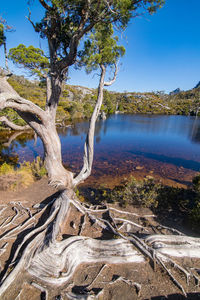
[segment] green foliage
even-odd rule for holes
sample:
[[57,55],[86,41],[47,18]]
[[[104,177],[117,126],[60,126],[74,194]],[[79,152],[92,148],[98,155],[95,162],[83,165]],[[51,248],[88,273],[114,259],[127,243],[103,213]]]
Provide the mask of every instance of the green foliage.
[[33,83],[23,77],[15,75],[8,79],[9,84],[15,89],[20,96],[25,98],[40,106],[40,107],[44,107],[45,103],[46,96],[46,92],[45,88],[41,88],[37,82],[35,83]]
[[[166,114],[185,114],[185,112],[192,115],[195,114],[199,104],[198,97],[198,90],[192,90],[181,94],[181,99],[177,96],[172,98],[165,95],[159,95],[156,93],[115,93],[104,90],[104,103],[102,109],[107,114],[111,114],[118,110],[123,113]],[[59,103],[57,115],[57,121],[60,122],[60,121],[72,119],[76,116],[75,112],[78,111],[78,117],[89,118],[93,110],[97,96],[95,90],[91,91],[91,94],[83,94],[80,87],[66,85],[64,88],[63,94]],[[45,104],[46,94],[45,87],[41,87],[38,83],[33,83],[27,80],[23,77],[14,75],[9,80],[9,82],[18,93],[23,97],[33,102],[44,109]],[[17,113],[7,108],[3,113],[1,111],[0,115],[6,114],[10,120],[14,121],[17,125],[23,125],[24,123]],[[188,95],[193,98],[190,99]]]
[[37,156],[35,160],[31,163],[29,162],[25,164],[31,169],[32,174],[35,179],[40,179],[48,174],[47,173],[47,172],[43,162],[40,157],[41,156]]
[[31,74],[39,76],[40,78],[47,74],[49,69],[49,62],[48,58],[44,56],[44,52],[40,49],[32,46],[26,47],[25,45],[21,44],[16,47],[10,49],[8,57],[16,64],[21,67],[28,69],[31,73]]
[[6,37],[4,31],[4,24],[0,23],[0,46],[1,46],[5,43],[6,39]]
[[168,218],[177,219],[177,225],[181,227],[188,227],[196,232],[200,233],[200,226],[199,228],[200,220],[200,175],[197,175],[193,181],[193,186],[187,189],[165,186],[158,182],[156,182],[152,179],[146,179],[142,181],[137,181],[134,177],[130,177],[129,181],[124,183],[123,185],[117,186],[112,190],[104,186],[101,186],[97,189],[89,189],[79,188],[79,196],[84,197],[85,201],[97,205],[103,205],[110,202],[113,203],[117,203],[123,207],[130,205],[138,207],[146,207],[151,209],[157,216],[160,222],[169,222]]
[[200,225],[199,227],[200,221],[200,174],[199,174],[193,178],[193,189],[195,193],[194,200],[194,204],[189,214],[189,219],[193,229],[200,233]]
[[48,38],[57,54],[57,62],[68,54],[72,38],[79,35],[82,29],[83,34],[89,32],[94,25],[100,23],[108,24],[113,23],[120,28],[124,29],[127,25],[131,17],[135,17],[139,13],[146,13],[144,12],[152,13],[156,11],[160,6],[164,4],[164,0],[141,0],[137,1],[125,0],[115,0],[107,2],[108,1],[90,1],[90,2],[83,0],[49,0],[47,5],[44,6],[45,10],[45,14],[41,21],[35,24],[35,30],[39,33],[42,38]]
[[118,37],[113,37],[113,33],[114,33],[112,24],[99,24],[94,27],[89,39],[85,41],[84,50],[79,52],[79,55],[81,58],[80,64],[85,66],[87,73],[89,73],[99,67],[99,65],[103,65],[106,67],[115,64],[119,57],[124,55],[125,51],[125,47],[117,45]]
[[155,208],[159,205],[157,200],[158,194],[160,187],[160,185],[155,183],[153,179],[149,179],[142,181],[138,181],[133,177],[131,176],[129,181],[125,184],[123,188],[119,187],[116,188],[112,191],[111,196],[111,200],[114,201],[119,202],[120,206],[125,206],[129,204],[136,206],[141,206],[151,208]]
[[198,231],[196,232],[200,233],[200,225],[199,227],[200,221],[200,202],[196,204],[196,205],[191,211],[189,215],[189,220],[193,230]]
[[104,90],[104,98],[103,98],[104,106],[105,108],[101,110],[103,110],[108,114],[113,114],[115,112],[116,108],[117,99],[116,95],[113,95],[115,94],[109,92],[106,90]]
[[83,106],[84,112],[84,116],[87,117],[91,116],[94,108],[89,102],[85,102],[85,104]]
[[46,170],[44,166],[43,162],[39,156],[31,163],[32,162],[25,162],[21,163],[19,167],[14,169],[14,168],[12,165],[5,162],[0,167],[0,175],[12,174],[16,173],[14,174],[30,173],[33,177],[35,179],[40,179],[47,174]]
[[200,195],[200,174],[194,177],[192,182],[193,184],[193,189],[197,195]]

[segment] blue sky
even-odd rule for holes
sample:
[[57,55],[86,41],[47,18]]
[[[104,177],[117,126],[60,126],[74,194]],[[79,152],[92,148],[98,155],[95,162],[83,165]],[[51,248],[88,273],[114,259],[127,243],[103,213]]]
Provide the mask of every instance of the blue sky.
[[[136,91],[138,92],[163,90],[168,92],[178,88],[185,90],[192,88],[200,81],[200,40],[199,36],[200,24],[200,0],[166,0],[165,6],[152,16],[139,17],[132,20],[125,33],[120,41],[126,48],[126,53],[123,59],[121,59],[121,65],[117,80],[109,89],[117,91]],[[15,28],[15,32],[7,34],[7,48],[16,47],[19,43],[23,43],[27,46],[31,44],[37,47],[42,47],[43,50],[47,50],[46,45],[33,30],[31,25],[26,18],[28,14],[27,1],[23,0],[18,1],[13,0],[1,1],[0,8],[0,15],[7,20],[8,24]],[[96,88],[98,84],[98,76],[94,74],[88,75],[83,71],[78,71],[71,68],[69,84],[81,85]],[[35,0],[35,4],[31,8],[33,20],[38,20],[42,15],[42,10],[37,0]],[[3,66],[3,49],[0,49],[0,65]],[[10,67],[18,73],[23,71],[12,66]]]

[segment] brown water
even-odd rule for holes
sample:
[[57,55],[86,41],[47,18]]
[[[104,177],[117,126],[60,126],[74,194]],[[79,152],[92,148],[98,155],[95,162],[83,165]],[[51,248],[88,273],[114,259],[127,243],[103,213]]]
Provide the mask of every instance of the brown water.
[[[177,186],[186,186],[190,184],[193,177],[200,169],[200,119],[192,117],[180,116],[140,115],[112,115],[104,121],[97,122],[95,136],[95,153],[93,169],[91,177],[87,180],[86,184],[90,185],[95,183],[96,185],[113,186],[120,183],[131,175],[137,178],[143,178],[146,176],[151,176],[167,184]],[[59,130],[62,145],[63,161],[73,172],[78,172],[81,167],[84,141],[88,127],[88,122],[75,123],[71,128],[64,128]],[[6,155],[15,157],[18,156],[18,161],[28,160],[32,160],[38,155],[43,156],[43,147],[39,138],[35,146],[33,138],[29,136],[27,140],[18,136],[16,140],[12,142],[10,146],[2,147],[1,157]]]

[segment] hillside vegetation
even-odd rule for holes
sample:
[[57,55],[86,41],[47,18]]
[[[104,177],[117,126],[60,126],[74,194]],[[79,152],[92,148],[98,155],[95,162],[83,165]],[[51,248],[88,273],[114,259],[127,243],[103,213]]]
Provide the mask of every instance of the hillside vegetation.
[[[176,94],[168,95],[161,92],[154,92],[140,93],[130,92],[132,93],[125,92],[121,93],[115,92],[104,91],[104,102],[101,108],[106,114],[121,113],[126,113],[157,114],[193,115],[200,115],[199,107],[200,105],[200,87],[199,87],[186,91],[181,91]],[[68,122],[76,119],[89,118],[93,110],[97,96],[97,90],[79,86],[65,85],[63,91],[59,104],[57,112],[57,124],[63,126]],[[46,92],[44,83],[30,81],[21,76],[14,75],[9,78],[9,82],[18,93],[23,97],[33,102],[43,108],[45,105],[45,97]],[[6,115],[18,125],[23,125],[24,121],[11,109],[5,109],[0,115]]]

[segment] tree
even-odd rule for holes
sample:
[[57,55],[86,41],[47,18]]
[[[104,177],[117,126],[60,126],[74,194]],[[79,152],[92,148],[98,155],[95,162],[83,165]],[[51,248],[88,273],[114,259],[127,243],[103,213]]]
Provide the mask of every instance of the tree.
[[48,103],[50,98],[51,92],[51,88],[49,74],[50,63],[48,58],[44,55],[44,53],[40,48],[36,48],[32,45],[28,47],[22,44],[21,44],[16,47],[9,50],[9,59],[10,59],[19,67],[25,68],[29,71],[31,75],[39,77],[41,81],[45,80],[46,82],[46,103]]
[[54,0],[50,1],[38,0],[45,10],[44,18],[39,23],[33,23],[31,19],[31,15],[29,15],[29,20],[36,32],[38,32],[42,38],[46,38],[48,42],[50,67],[49,75],[51,83],[50,94],[47,99],[45,112],[29,101],[20,98],[20,104],[18,100],[9,101],[9,96],[4,97],[4,101],[1,101],[1,109],[8,106],[16,110],[19,114],[38,135],[41,139],[43,143],[45,152],[45,162],[51,184],[57,186],[70,188],[74,187],[73,180],[73,174],[62,166],[61,148],[59,138],[57,134],[55,123],[56,110],[62,90],[62,85],[69,67],[75,63],[80,40],[97,24],[103,23],[106,25],[113,23],[120,28],[124,29],[132,16],[134,17],[138,15],[138,11],[141,13],[146,11],[152,13],[163,4],[164,0],[139,0],[133,1],[127,0],[109,1],[105,0],[99,1],[88,1],[84,0],[80,1],[74,0],[75,1]]
[[[80,66],[84,65],[87,73],[89,73],[99,68],[101,71],[99,82],[98,90],[98,94],[96,104],[91,118],[88,132],[85,143],[84,164],[82,169],[78,176],[74,180],[76,185],[87,178],[91,174],[93,159],[94,138],[95,124],[101,108],[103,100],[103,90],[104,86],[110,86],[115,82],[117,74],[117,61],[125,52],[125,47],[117,45],[117,37],[112,37],[114,32],[111,24],[105,26],[105,24],[99,24],[94,27],[93,32],[90,37],[85,43],[84,50],[79,53],[79,55],[81,58],[80,63],[79,61]],[[114,64],[115,69],[113,79],[108,82],[105,82],[105,78],[106,72],[107,67],[113,67]]]
[[9,57],[17,66],[25,68],[30,71],[31,75],[35,75],[39,77],[40,79],[45,78],[46,78],[49,71],[49,62],[48,58],[44,56],[44,52],[39,48],[36,48],[32,46],[26,47],[25,45],[21,44],[16,47],[9,50]]
[[[174,265],[181,271],[188,276],[188,272],[165,255],[171,253],[164,247],[158,251],[152,245],[157,243],[161,240],[174,243],[189,243],[193,249],[198,242],[195,238],[187,238],[180,236],[174,238],[170,236],[161,237],[149,236],[143,240],[134,235],[130,235],[120,231],[116,223],[117,219],[111,215],[111,208],[107,207],[102,210],[90,208],[79,203],[74,192],[75,187],[89,176],[93,158],[92,141],[89,137],[90,131],[86,143],[83,168],[79,175],[75,176],[72,172],[64,168],[62,162],[60,141],[56,130],[55,117],[57,107],[68,68],[76,62],[77,54],[80,40],[98,24],[102,24],[111,30],[110,24],[114,24],[119,28],[125,29],[131,17],[136,17],[139,13],[146,12],[152,13],[163,4],[164,0],[115,0],[111,1],[103,0],[96,1],[90,0],[72,0],[68,1],[62,0],[38,0],[45,10],[44,18],[39,23],[33,23],[29,14],[29,20],[41,37],[47,39],[49,48],[49,76],[51,83],[50,95],[47,99],[45,110],[18,95],[9,85],[5,78],[1,78],[0,110],[8,107],[14,109],[40,137],[43,143],[45,155],[45,161],[50,183],[61,191],[40,213],[46,209],[50,212],[45,222],[30,229],[13,255],[11,263],[13,269],[10,273],[7,268],[0,290],[1,297],[10,286],[20,272],[26,270],[38,280],[45,284],[58,287],[63,285],[71,279],[77,267],[82,263],[101,262],[117,263],[128,262],[144,262],[142,252],[153,262],[161,265],[184,293],[184,289],[165,266],[165,260]],[[81,235],[86,216],[93,222],[96,222],[101,229],[111,232],[121,238],[114,240],[98,240]],[[78,211],[82,213],[83,217],[79,235],[63,238],[63,228],[69,218],[71,206],[75,206]],[[103,52],[96,55],[100,58],[101,74],[99,93],[99,98],[102,99],[102,88],[105,84],[104,77],[106,69],[105,65],[107,54]],[[101,212],[109,214],[111,222],[97,216]],[[99,108],[99,101],[94,112],[94,121],[90,124],[95,124],[96,114]],[[108,64],[115,62],[115,54],[112,60],[109,56]],[[100,30],[96,30],[96,34],[103,36]],[[92,41],[87,49],[92,49]],[[34,216],[30,216],[29,221],[33,220]],[[31,64],[32,71],[36,68]],[[125,225],[126,219],[121,219]],[[97,62],[94,58],[92,64]],[[132,245],[136,246],[135,250]]]
[[5,64],[6,70],[9,71],[8,63],[8,59],[6,43],[6,37],[5,32],[12,32],[13,30],[12,26],[9,26],[6,21],[6,20],[1,17],[0,18],[0,48],[3,44],[4,48]]
[[4,48],[5,62],[6,69],[8,70],[7,54],[6,42],[5,29],[5,24],[4,26],[5,21],[1,19],[0,20],[0,48],[3,44]]

